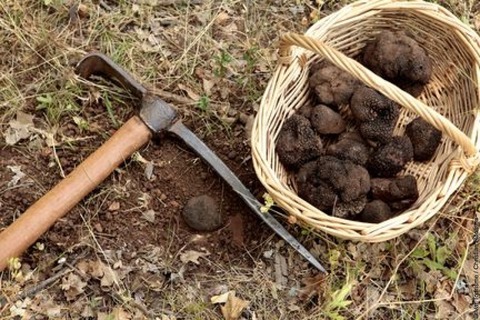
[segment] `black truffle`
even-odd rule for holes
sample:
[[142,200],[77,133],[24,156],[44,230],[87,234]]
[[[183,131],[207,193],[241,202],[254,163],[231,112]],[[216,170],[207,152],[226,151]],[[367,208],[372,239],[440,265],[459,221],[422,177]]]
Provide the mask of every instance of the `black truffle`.
[[419,117],[409,123],[406,127],[405,133],[410,139],[412,143],[414,152],[414,159],[417,161],[426,161],[430,160],[433,156],[439,145],[442,137],[442,132],[434,127],[423,119]]
[[407,163],[413,159],[413,148],[409,138],[405,136],[396,136],[388,143],[382,146],[378,147],[370,157],[366,167],[373,176],[382,177],[393,177],[402,170]]
[[357,89],[352,96],[350,104],[350,108],[353,116],[360,122],[359,128],[361,133],[364,138],[376,144],[377,143],[383,144],[389,142],[392,136],[395,126],[400,114],[398,105],[394,102],[373,89],[363,86]]
[[286,120],[281,129],[276,147],[276,151],[282,164],[289,169],[298,169],[303,164],[319,156],[322,152],[322,143],[320,137],[317,136],[311,127],[309,119],[295,114]]
[[371,179],[371,194],[374,199],[378,199],[388,203],[391,209],[397,211],[404,210],[408,208],[417,200],[419,196],[416,178],[410,175],[406,175],[400,177],[391,179],[383,178],[375,178]]
[[380,200],[374,200],[368,203],[367,203],[365,207],[358,217],[360,221],[372,223],[379,223],[389,219],[393,217],[392,211],[388,205],[384,202]]
[[364,166],[369,158],[369,149],[364,141],[358,133],[354,132],[346,132],[340,135],[338,142],[335,143],[328,146],[326,150],[326,154],[336,157],[343,160],[349,160],[356,164]]
[[331,156],[322,156],[315,161],[308,163],[301,168],[297,175],[298,195],[321,210],[339,217],[346,217],[350,215],[358,214],[363,208],[366,203],[366,196],[370,188],[370,178],[366,169],[349,161],[345,161]]
[[431,62],[426,52],[414,39],[410,37],[403,31],[389,31],[387,30],[382,32],[364,48],[361,60],[364,65],[375,73],[387,80],[393,83],[414,96],[420,95],[423,90],[423,86],[429,82],[432,72],[432,67]]
[[346,128],[346,124],[340,114],[334,111],[328,107],[324,105],[318,105],[312,109],[310,119],[313,128],[320,134],[338,134],[343,132]]
[[349,101],[354,91],[360,82],[348,73],[343,71],[327,61],[323,61],[312,68],[312,72],[309,81],[309,85],[315,92],[320,103],[328,105],[339,106],[348,104]]
[[194,229],[198,231],[213,231],[220,228],[223,224],[223,220],[221,212],[218,207],[217,202],[211,197],[207,195],[203,195],[189,199],[182,212],[182,215],[187,225]]

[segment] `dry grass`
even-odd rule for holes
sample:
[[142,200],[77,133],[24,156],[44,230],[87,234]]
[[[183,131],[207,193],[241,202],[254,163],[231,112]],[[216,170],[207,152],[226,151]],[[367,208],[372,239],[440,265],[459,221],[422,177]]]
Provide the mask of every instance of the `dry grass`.
[[[472,281],[472,254],[473,218],[480,208],[480,178],[477,172],[437,218],[397,239],[378,244],[366,244],[343,241],[295,227],[291,229],[310,250],[319,256],[331,273],[325,277],[316,275],[292,250],[270,238],[241,253],[237,261],[220,261],[201,257],[202,272],[186,272],[178,261],[182,248],[178,249],[177,226],[173,220],[166,230],[168,241],[138,252],[135,266],[115,266],[115,252],[102,247],[94,221],[109,200],[126,198],[127,190],[119,185],[101,190],[83,203],[79,210],[85,232],[81,242],[69,249],[71,254],[81,252],[126,275],[103,289],[95,277],[81,272],[76,265],[83,257],[64,265],[50,264],[49,276],[62,276],[44,288],[40,295],[18,296],[26,289],[45,280],[46,270],[36,269],[29,272],[8,271],[0,275],[0,291],[5,299],[0,301],[0,316],[6,320],[25,311],[24,317],[50,314],[52,318],[73,319],[83,314],[105,319],[221,319],[220,307],[210,303],[210,297],[228,289],[251,303],[243,315],[245,319],[431,319],[451,312],[451,319],[466,319],[471,296],[461,294],[460,287]],[[176,105],[197,133],[205,136],[219,131],[232,140],[230,124],[232,113],[253,114],[276,61],[275,51],[279,35],[290,30],[303,32],[309,24],[351,1],[295,1],[279,4],[264,0],[245,1],[83,1],[75,11],[73,1],[12,1],[0,1],[0,126],[4,132],[9,120],[20,110],[37,115],[39,126],[52,133],[65,149],[72,148],[81,141],[81,135],[70,141],[61,129],[77,117],[85,120],[87,125],[99,117],[110,119],[103,138],[133,112],[124,102],[125,94],[106,85],[86,85],[73,74],[72,65],[90,50],[100,50],[134,73],[137,79],[153,87],[156,93]],[[479,21],[480,7],[475,1],[452,1],[438,1],[466,21]],[[272,249],[287,258],[289,269],[287,286],[281,287],[276,283],[274,259],[262,258],[261,253]],[[82,299],[67,301],[62,288],[69,274],[77,275],[80,282],[87,283]],[[84,106],[100,97],[105,105],[95,116],[85,113]],[[163,283],[159,270],[169,270],[170,283]],[[45,254],[44,259],[57,262],[61,255]],[[140,283],[149,291],[143,296],[136,291]],[[249,265],[241,264],[243,258],[252,261]],[[88,146],[94,150],[100,141]],[[46,190],[35,190],[38,197]]]

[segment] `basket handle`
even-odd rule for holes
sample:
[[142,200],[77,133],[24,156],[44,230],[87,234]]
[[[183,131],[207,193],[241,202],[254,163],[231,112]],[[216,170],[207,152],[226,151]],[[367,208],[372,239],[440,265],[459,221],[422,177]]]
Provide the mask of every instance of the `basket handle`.
[[314,52],[324,57],[339,68],[351,74],[372,88],[380,92],[390,99],[394,101],[419,115],[425,120],[436,128],[443,132],[457,143],[463,150],[465,156],[475,158],[475,161],[467,161],[471,165],[467,165],[476,167],[477,164],[478,152],[474,144],[468,136],[454,125],[445,117],[401,89],[377,75],[353,59],[348,57],[339,51],[325,44],[323,41],[299,34],[293,33],[288,33],[282,36],[280,44],[280,54],[283,63],[290,63],[292,58],[290,54],[290,46],[297,46]]

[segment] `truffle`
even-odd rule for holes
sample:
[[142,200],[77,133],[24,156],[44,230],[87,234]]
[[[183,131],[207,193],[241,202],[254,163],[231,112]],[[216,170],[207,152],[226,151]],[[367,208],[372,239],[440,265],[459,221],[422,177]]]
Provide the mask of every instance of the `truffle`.
[[404,176],[392,179],[380,178],[375,178],[371,179],[371,194],[373,199],[378,199],[388,203],[391,209],[397,211],[404,210],[408,208],[417,200],[419,196],[416,178],[410,175],[406,175]]
[[354,132],[346,132],[340,135],[338,142],[335,143],[328,146],[326,150],[326,154],[336,157],[343,160],[349,160],[358,165],[364,166],[368,160],[369,156],[369,149],[364,141],[358,133]]
[[321,104],[332,105],[334,106],[347,105],[354,91],[360,82],[348,73],[338,68],[332,64],[326,61],[323,61],[313,67],[309,82],[310,87],[314,90]]
[[361,133],[364,138],[376,144],[377,143],[383,144],[388,142],[391,138],[393,134],[393,131],[400,114],[398,105],[394,102],[373,89],[363,86],[357,89],[352,96],[350,104],[350,108],[353,116],[360,122],[359,128]]
[[349,161],[341,160],[331,156],[321,156],[315,161],[308,163],[301,168],[297,175],[297,183],[299,192],[299,196],[325,212],[332,213],[336,216],[343,217],[350,215],[358,214],[363,208],[366,203],[366,196],[370,189],[370,177],[366,169]]
[[361,197],[355,200],[353,200],[349,202],[340,202],[335,205],[332,210],[332,216],[334,216],[340,218],[348,218],[348,219],[362,211],[365,207],[368,201],[367,197],[365,196],[361,196]]
[[295,114],[288,118],[285,122],[281,129],[276,147],[276,151],[282,164],[289,169],[298,169],[303,164],[319,156],[322,152],[322,143],[320,137],[316,135],[312,128],[308,119],[302,116]]
[[382,32],[364,48],[361,60],[364,65],[378,75],[400,87],[414,96],[420,95],[423,90],[423,86],[428,83],[431,77],[432,69],[431,61],[423,48],[412,38],[403,31],[389,31],[387,30]]
[[219,228],[223,225],[223,220],[221,212],[218,207],[217,202],[211,197],[207,195],[203,195],[189,199],[182,212],[182,215],[187,225],[193,229],[200,231],[213,231]]
[[310,120],[313,128],[320,134],[338,134],[343,132],[346,128],[346,124],[340,114],[334,111],[328,107],[324,105],[315,106],[311,112]]
[[298,115],[304,116],[305,118],[310,119],[312,111],[314,107],[312,104],[308,103],[307,103],[300,107],[299,110],[295,113]]
[[372,223],[379,223],[389,219],[393,217],[392,212],[389,206],[384,202],[380,200],[373,200],[365,205],[365,207],[361,213],[360,213],[358,218],[360,221]]
[[434,127],[423,119],[419,117],[411,121],[406,127],[405,133],[410,139],[412,143],[414,152],[414,159],[417,161],[426,161],[430,160],[433,156],[439,145],[442,137],[442,132]]
[[372,175],[379,177],[393,177],[402,170],[407,163],[413,159],[413,148],[409,138],[404,136],[396,136],[388,143],[377,148],[370,157],[367,163],[367,168]]

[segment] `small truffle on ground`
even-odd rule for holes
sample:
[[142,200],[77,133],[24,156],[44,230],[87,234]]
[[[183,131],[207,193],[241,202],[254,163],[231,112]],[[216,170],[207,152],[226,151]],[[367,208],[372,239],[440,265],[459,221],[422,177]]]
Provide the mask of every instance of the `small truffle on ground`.
[[312,128],[308,119],[302,116],[294,114],[290,118],[286,120],[281,130],[276,147],[276,151],[282,164],[289,169],[298,169],[303,164],[321,155],[322,151],[322,143],[320,137],[316,135]]
[[187,225],[193,229],[199,231],[213,231],[219,228],[223,225],[223,221],[222,216],[218,208],[216,201],[208,195],[202,195],[190,199],[185,206],[182,212],[182,215]]
[[343,160],[349,160],[356,164],[364,166],[369,158],[369,149],[364,141],[358,133],[352,132],[346,132],[341,134],[337,143],[329,145],[325,153]]
[[388,143],[376,149],[374,153],[370,157],[366,167],[373,176],[382,177],[393,177],[402,170],[407,163],[413,159],[413,148],[409,138],[405,136],[396,136]]
[[373,89],[363,86],[357,89],[352,96],[350,104],[350,108],[353,115],[360,123],[360,132],[364,138],[374,143],[379,143],[383,144],[388,142],[391,138],[393,134],[393,131],[400,114],[398,105],[394,102]]
[[432,72],[432,64],[426,52],[414,39],[410,37],[403,31],[391,31],[387,30],[382,32],[364,48],[362,58],[362,63],[376,74],[393,83],[414,96],[420,95],[423,90],[423,86],[429,82]]
[[434,127],[423,119],[419,117],[411,121],[406,127],[405,133],[410,139],[412,143],[414,152],[414,159],[417,161],[426,161],[430,160],[433,156],[439,145],[442,137],[442,132]]
[[343,71],[327,61],[323,61],[312,68],[312,72],[309,81],[310,86],[315,92],[318,97],[319,102],[323,104],[336,106],[347,105],[354,91],[360,82],[348,73]]
[[418,199],[419,195],[416,178],[410,175],[403,176],[391,179],[383,178],[375,178],[371,179],[371,194],[374,199],[378,199],[388,203],[391,209],[397,211],[404,210],[408,208]]
[[341,115],[328,107],[324,105],[319,105],[314,107],[311,113],[310,120],[313,128],[320,134],[338,134],[343,132],[346,128],[346,124]]
[[331,156],[321,156],[320,158],[303,166],[297,175],[297,183],[299,191],[299,196],[312,204],[321,210],[331,214],[333,212],[335,216],[344,217],[357,214],[361,211],[366,203],[366,195],[370,189],[370,178],[366,169],[349,161],[345,161]]
[[363,222],[375,223],[379,223],[387,220],[393,217],[392,211],[388,205],[384,202],[380,200],[374,200],[368,203],[367,203],[365,207],[358,217],[359,220]]

